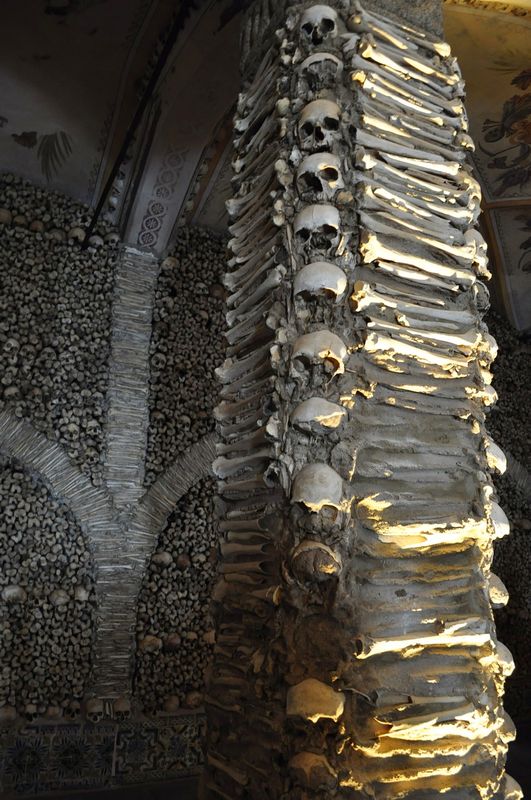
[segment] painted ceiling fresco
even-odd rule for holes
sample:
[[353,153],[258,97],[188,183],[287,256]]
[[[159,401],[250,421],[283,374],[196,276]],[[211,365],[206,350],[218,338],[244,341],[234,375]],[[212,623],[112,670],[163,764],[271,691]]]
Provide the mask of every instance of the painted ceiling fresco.
[[125,125],[137,100],[138,83],[160,30],[169,17],[174,4],[168,0],[12,0],[3,0],[0,33],[0,50],[2,54],[0,116],[0,171],[10,170],[44,184],[49,184],[81,200],[91,201],[101,180],[102,167],[114,136],[123,125],[121,118],[125,111]]
[[[23,0],[3,0],[3,24],[0,29],[1,72],[0,131],[0,171],[10,170],[90,203],[95,202],[138,102],[141,83],[157,43],[167,30],[178,0]],[[177,219],[222,230],[228,225],[224,204],[230,193],[230,119],[238,91],[238,26],[247,0],[214,0],[200,3],[177,41],[150,112],[154,121],[137,159],[143,173],[135,175],[135,195],[130,200],[126,229],[131,241],[164,248],[171,238]],[[519,4],[481,0],[445,0],[445,31],[465,75],[471,133],[477,144],[474,160],[484,194],[484,226],[495,268],[495,290],[512,322],[522,330],[531,327],[531,43],[531,0],[520,0]]]
[[445,24],[446,36],[459,60],[467,88],[467,104],[471,134],[477,144],[473,159],[483,191],[483,222],[490,246],[490,253],[498,289],[509,317],[522,330],[531,327],[531,12],[522,8],[497,12],[496,5],[483,2],[469,5],[449,4],[445,6]]

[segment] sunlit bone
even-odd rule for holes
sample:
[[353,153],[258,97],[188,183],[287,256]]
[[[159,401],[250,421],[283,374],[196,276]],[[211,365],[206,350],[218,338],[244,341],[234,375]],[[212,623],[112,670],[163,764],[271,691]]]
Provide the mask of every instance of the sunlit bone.
[[427,120],[440,127],[450,127],[462,132],[466,125],[463,116],[454,117],[444,113],[426,103],[420,105],[416,98],[412,97],[407,98],[391,89],[386,82],[377,78],[371,80],[366,73],[357,72],[352,75],[360,85],[362,92],[366,93],[368,97],[375,98],[384,104],[389,103],[394,105],[404,113],[408,113],[416,117]]
[[492,503],[492,507],[490,515],[490,520],[493,533],[493,537],[497,539],[506,537],[510,532],[510,523],[503,509],[496,503]]
[[497,575],[491,572],[488,579],[488,590],[490,601],[494,608],[501,608],[507,605],[509,598],[509,593],[505,585]]
[[341,172],[341,160],[336,156],[327,152],[313,154],[305,158],[298,167],[296,180],[299,193],[311,192],[315,199],[322,200],[332,200],[338,190],[344,188],[344,183]]
[[507,460],[503,452],[490,436],[485,436],[484,443],[487,460],[489,468],[496,471],[501,474],[505,473],[507,466]]
[[[416,96],[421,102],[425,100],[454,115],[462,114],[464,107],[460,99],[452,99],[453,95],[452,90],[443,94],[424,83],[419,83],[403,75],[393,72],[379,64],[369,61],[354,52],[350,63],[354,71],[350,74],[351,80],[362,82],[367,76],[374,79],[378,77],[383,81],[394,87],[395,91],[400,91],[409,96]],[[434,132],[433,126],[428,124],[427,129],[434,135],[442,137],[442,141],[450,141],[454,135],[453,128],[445,134],[443,129]],[[403,124],[407,124],[404,119]]]
[[476,244],[473,240],[462,244],[445,241],[441,237],[440,232],[435,230],[432,236],[419,229],[417,224],[402,218],[395,218],[389,213],[376,213],[370,214],[364,211],[360,211],[360,221],[374,233],[387,235],[398,238],[406,242],[418,243],[432,249],[448,253],[457,264],[466,268],[473,272],[473,264],[476,257]]
[[345,368],[345,363],[347,356],[347,349],[344,343],[337,335],[326,329],[303,335],[297,339],[293,346],[292,358],[315,363],[326,361],[332,363],[334,367],[334,374],[343,373]]
[[403,239],[422,242],[437,250],[448,252],[450,247],[454,249],[449,253],[460,264],[474,270],[475,256],[475,247],[465,244],[461,232],[448,221],[432,217],[429,221],[419,215],[401,207],[396,203],[387,203],[373,194],[370,187],[366,187],[368,191],[363,192],[360,211],[360,221],[367,225],[374,233],[387,233],[391,236],[398,236]]
[[396,51],[381,42],[377,43],[371,34],[363,34],[360,38],[358,48],[359,54],[368,59],[373,60],[392,71],[398,72],[410,78],[430,85],[435,91],[444,93],[448,88],[459,84],[460,76],[452,72],[443,72],[436,67],[433,62],[417,53],[409,55],[408,53]]
[[311,102],[302,109],[298,123],[298,131],[301,148],[306,151],[312,152],[332,149],[339,136],[339,131],[341,110],[335,102],[324,99],[319,99]]
[[[389,164],[361,152],[360,166],[368,169],[374,180],[383,185],[391,185],[394,191],[398,191],[398,187],[404,187],[407,194],[419,201],[425,202],[427,207],[431,208],[430,203],[436,203],[434,209],[444,216],[444,207],[441,202],[448,204],[451,211],[455,211],[455,207],[463,206],[470,211],[475,211],[479,214],[479,203],[475,189],[470,183],[460,176],[459,185],[439,178],[433,175],[423,175],[407,173]],[[473,219],[477,218],[475,213]]]
[[294,281],[294,296],[301,294],[308,295],[323,295],[333,297],[336,303],[343,298],[347,285],[347,279],[343,270],[339,267],[328,262],[319,261],[304,266],[296,275]]
[[[491,720],[488,710],[476,707],[471,703],[465,703],[461,705],[447,710],[443,707],[431,713],[421,714],[404,719],[399,719],[390,723],[390,729],[381,736],[414,741],[431,741],[453,736],[458,736],[473,740],[480,740],[488,736],[491,730]],[[384,722],[385,718],[378,715],[377,720]]]
[[295,408],[290,417],[291,424],[302,430],[320,433],[327,433],[338,428],[347,416],[347,410],[336,404],[319,397],[314,397],[304,401]]
[[[388,387],[393,390],[425,394],[431,397],[465,399],[471,397],[486,404],[490,404],[490,397],[489,393],[484,397],[486,386],[482,384],[472,385],[468,377],[460,379],[455,378],[451,380],[434,378],[426,374],[421,376],[393,371],[375,366],[366,359],[363,353],[358,353],[349,358],[347,367],[349,373],[354,372],[360,379],[360,391],[367,393],[367,383],[379,388]],[[350,390],[354,392],[356,384],[353,384]]]
[[398,137],[386,136],[377,131],[370,132],[370,130],[364,129],[357,134],[356,139],[357,144],[366,149],[375,151],[377,153],[386,153],[404,157],[421,158],[429,161],[442,163],[444,160],[437,148],[431,149],[421,149],[415,141],[408,140],[405,138],[398,140]]
[[326,40],[337,36],[338,30],[338,16],[336,11],[332,7],[325,5],[319,4],[307,8],[302,15],[300,27],[303,35],[314,45],[322,44]]
[[492,623],[488,620],[475,616],[456,620],[438,621],[437,627],[434,620],[429,631],[430,626],[426,624],[426,630],[420,629],[396,637],[386,636],[379,638],[374,638],[369,635],[359,636],[355,642],[355,655],[360,660],[385,653],[413,650],[418,647],[443,646],[479,647],[492,641],[491,633]]
[[503,800],[521,800],[525,797],[523,791],[520,785],[510,775],[506,774],[505,775],[502,782]]
[[462,333],[444,332],[440,330],[430,330],[426,331],[412,326],[405,326],[379,319],[369,318],[368,328],[377,331],[387,331],[406,340],[415,340],[421,344],[425,343],[431,346],[437,346],[450,353],[456,350],[466,355],[472,355],[482,340],[482,334],[476,329],[471,329]]
[[447,266],[440,261],[436,261],[427,248],[415,247],[413,243],[408,245],[407,240],[402,240],[395,236],[378,235],[368,230],[364,230],[361,237],[360,250],[366,262],[383,260],[415,267],[420,270],[443,278],[456,280],[465,286],[472,285],[475,281],[475,273],[470,269],[464,269],[457,266]]
[[401,50],[407,50],[418,51],[419,47],[430,50],[439,56],[446,57],[450,55],[451,51],[449,44],[443,41],[432,41],[421,32],[415,33],[410,29],[406,30],[395,24],[391,25],[382,17],[362,8],[359,2],[353,4],[355,11],[348,20],[347,25],[349,30],[360,33],[369,30],[375,35],[379,36],[389,43]]
[[403,314],[422,317],[432,320],[434,325],[444,325],[450,322],[461,328],[464,326],[469,327],[476,321],[475,315],[470,311],[466,309],[430,307],[426,302],[422,303],[404,300],[396,295],[391,295],[378,291],[379,285],[357,280],[351,298],[351,302],[355,310],[359,312],[387,308],[395,312],[397,317]]
[[[417,149],[427,156],[435,154],[442,157],[446,157],[450,154],[453,160],[464,160],[465,156],[460,157],[460,153],[453,148],[449,148],[448,144],[428,141],[424,137],[417,135],[409,129],[400,124],[396,124],[380,115],[380,109],[372,103],[365,103],[361,120],[369,135],[371,134],[378,139],[379,143],[376,149],[380,147],[384,149],[392,144],[402,144],[406,147]],[[363,138],[360,138],[360,131],[357,131],[357,141],[363,142]]]
[[341,511],[345,503],[343,495],[343,483],[339,474],[325,463],[312,463],[306,465],[299,471],[294,480],[291,495],[291,502],[303,504],[312,512],[316,513],[327,507],[331,507]]
[[337,721],[343,713],[346,699],[344,693],[335,690],[330,686],[313,678],[309,678],[288,689],[286,705],[286,712],[288,716],[298,716],[315,723],[322,719],[330,719]]
[[361,173],[361,180],[356,182],[357,188],[363,192],[363,203],[368,205],[372,202],[381,204],[386,208],[392,207],[407,211],[421,219],[425,219],[427,224],[438,230],[448,227],[452,229],[456,235],[461,235],[461,227],[474,221],[474,212],[470,209],[451,202],[443,204],[436,199],[428,197],[425,191],[420,194],[413,193],[406,183],[402,185],[388,181],[388,187],[383,186],[381,181],[369,177],[367,173]]
[[[360,98],[360,104],[363,109],[370,108],[379,109],[381,114],[385,116],[385,108],[392,106],[394,120],[405,126],[404,111],[401,102],[413,103],[410,116],[413,124],[419,126],[425,133],[428,140],[435,138],[450,144],[454,142],[457,134],[464,133],[468,130],[468,123],[463,103],[457,99],[447,99],[439,93],[432,92],[427,86],[400,77],[375,64],[356,57],[352,59],[352,66],[356,67],[349,77],[365,88]],[[400,103],[394,98],[400,98]]]

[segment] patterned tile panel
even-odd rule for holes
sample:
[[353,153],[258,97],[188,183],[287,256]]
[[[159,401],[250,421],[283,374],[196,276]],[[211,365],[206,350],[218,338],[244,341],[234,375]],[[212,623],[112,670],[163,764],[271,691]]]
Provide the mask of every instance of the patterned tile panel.
[[196,773],[200,770],[203,758],[201,748],[205,723],[203,714],[165,715],[155,719],[137,720],[120,723],[103,722],[98,724],[50,724],[32,725],[0,731],[0,797],[7,799],[30,795],[37,796],[48,792],[84,789],[101,789],[127,785],[168,781]]

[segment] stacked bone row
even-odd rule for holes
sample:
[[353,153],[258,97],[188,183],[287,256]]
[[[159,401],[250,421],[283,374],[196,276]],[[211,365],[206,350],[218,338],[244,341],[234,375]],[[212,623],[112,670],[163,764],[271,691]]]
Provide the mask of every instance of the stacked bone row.
[[489,299],[480,278],[488,276],[484,243],[474,227],[479,211],[479,189],[465,162],[470,147],[459,72],[446,44],[352,4],[290,9],[285,26],[238,106],[237,130],[230,272],[228,359],[220,371],[223,398],[217,412],[222,441],[216,463],[222,511],[221,575],[216,591],[218,636],[208,698],[210,730],[206,783],[208,797],[409,798],[518,798],[521,790],[504,772],[504,759],[514,728],[501,706],[504,680],[512,669],[512,657],[496,638],[491,608],[506,601],[505,587],[490,571],[494,538],[508,534],[507,519],[495,502],[489,470],[504,468],[503,455],[485,432],[485,408],[495,400],[489,369],[496,347],[480,319]]

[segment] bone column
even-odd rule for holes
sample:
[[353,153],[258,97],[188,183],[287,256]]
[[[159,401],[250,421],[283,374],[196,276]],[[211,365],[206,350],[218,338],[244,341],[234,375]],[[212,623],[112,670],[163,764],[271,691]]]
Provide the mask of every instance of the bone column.
[[222,387],[216,414],[220,439],[217,462],[222,557],[215,597],[217,640],[207,693],[208,742],[203,791],[208,798],[436,798],[442,793],[451,800],[522,797],[518,785],[504,773],[505,754],[514,729],[501,704],[504,682],[513,667],[509,652],[496,638],[492,609],[507,602],[507,590],[490,570],[494,540],[509,533],[506,517],[495,501],[490,471],[504,468],[503,454],[485,432],[486,409],[495,401],[489,370],[496,348],[481,319],[488,303],[485,246],[474,226],[479,213],[479,189],[467,166],[468,137],[461,76],[447,44],[351,2],[334,5],[289,6],[284,25],[239,99],[235,143],[235,196],[230,202],[233,257],[228,264],[228,358],[218,372]]

